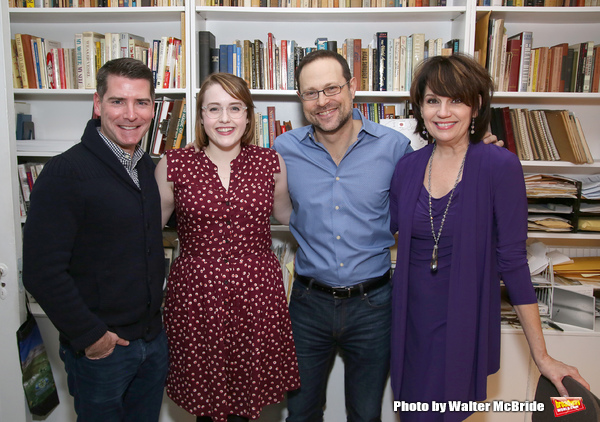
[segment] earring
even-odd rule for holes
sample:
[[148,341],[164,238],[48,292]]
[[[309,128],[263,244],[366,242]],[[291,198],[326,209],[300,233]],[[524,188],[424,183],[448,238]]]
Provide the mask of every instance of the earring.
[[424,128],[422,132],[421,132],[424,138],[426,138],[428,134],[427,130],[425,129]]
[[470,133],[473,134],[475,133],[475,118],[472,118],[471,128],[470,129]]

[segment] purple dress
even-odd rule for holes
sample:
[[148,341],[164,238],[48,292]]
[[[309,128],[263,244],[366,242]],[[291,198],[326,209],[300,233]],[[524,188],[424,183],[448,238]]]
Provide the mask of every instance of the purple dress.
[[[468,151],[462,179],[457,188],[444,227],[440,244],[438,273],[432,278],[429,268],[433,243],[428,217],[427,194],[423,187],[423,180],[432,144],[402,158],[397,165],[390,188],[391,232],[398,232],[398,251],[396,268],[393,275],[391,361],[391,382],[395,400],[413,402],[485,400],[487,395],[487,376],[497,371],[500,363],[500,280],[504,280],[513,305],[537,303],[530,277],[526,254],[527,224],[527,202],[522,168],[517,157],[505,149],[480,143],[471,145]],[[468,413],[434,413],[408,412],[402,415],[402,421],[461,421]],[[434,225],[437,231],[448,196],[432,203],[435,214]]]

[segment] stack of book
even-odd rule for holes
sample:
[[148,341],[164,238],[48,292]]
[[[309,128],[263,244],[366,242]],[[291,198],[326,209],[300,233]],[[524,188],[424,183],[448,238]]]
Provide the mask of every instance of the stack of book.
[[255,114],[255,134],[253,142],[256,145],[268,148],[273,147],[275,138],[285,132],[293,129],[291,121],[281,121],[276,119],[276,110],[274,106],[268,106],[266,115],[257,111]]
[[429,7],[446,6],[447,0],[201,0],[198,6],[222,6],[245,7],[283,7],[324,8],[367,7]]
[[550,46],[533,47],[533,31],[524,31],[508,37],[502,18],[491,18],[489,11],[477,21],[475,52],[479,63],[485,66],[492,77],[496,91],[519,92],[600,92],[600,46],[591,41],[587,41],[569,44],[565,42]]
[[491,127],[492,133],[505,142],[507,148],[516,154],[520,160],[568,161],[577,164],[590,164],[594,162],[583,132],[579,119],[567,110],[542,110],[514,109],[507,107],[492,108],[492,118]]
[[25,218],[29,209],[31,191],[36,180],[44,165],[43,163],[35,162],[18,164],[17,169],[18,167],[19,184],[20,214],[22,218]]
[[77,8],[100,7],[157,7],[180,6],[184,6],[183,0],[9,0],[9,7],[26,8]]
[[368,44],[359,39],[348,38],[341,42],[321,37],[316,39],[315,46],[305,47],[299,46],[295,40],[282,40],[278,42],[272,33],[267,33],[267,40],[236,40],[230,44],[217,44],[214,34],[209,31],[199,31],[198,37],[199,75],[200,84],[210,73],[218,71],[235,74],[245,79],[251,89],[282,90],[296,90],[295,70],[304,56],[316,49],[328,49],[336,51],[346,58],[352,74],[356,79],[358,90],[367,91],[406,91],[410,89],[413,73],[421,61],[434,55],[450,55],[460,50],[459,39],[445,41],[440,38],[426,38],[425,33],[417,33],[395,37],[388,36],[388,32],[377,32]]
[[599,6],[600,2],[597,0],[477,0],[477,6],[504,6],[527,7],[580,7]]
[[183,46],[180,38],[164,36],[150,43],[145,41],[141,36],[125,32],[121,33],[99,33],[92,31],[85,31],[74,35],[74,48],[63,48],[59,42],[28,34],[17,33],[14,40],[11,39],[13,67],[13,88],[63,89],[95,89],[97,71],[108,60],[123,57],[135,58],[146,64],[153,72],[156,88],[181,88],[185,86],[185,74],[183,68]]
[[141,147],[147,152],[154,156],[161,156],[167,150],[180,148],[186,144],[186,99],[173,99],[166,97],[155,100],[155,116],[149,129],[141,143]]

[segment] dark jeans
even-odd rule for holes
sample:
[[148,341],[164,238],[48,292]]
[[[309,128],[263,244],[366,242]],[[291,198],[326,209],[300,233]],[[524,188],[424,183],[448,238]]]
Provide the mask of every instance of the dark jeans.
[[288,422],[323,422],[323,408],[325,404],[327,379],[338,349],[344,361],[345,395],[348,422],[376,422],[381,420],[382,399],[389,372],[391,309],[391,283],[354,298],[342,299],[334,299],[331,294],[308,288],[295,280],[289,308],[300,373],[301,388],[288,393]]
[[68,377],[69,392],[74,398],[74,405],[79,421],[90,422],[103,422],[132,421],[147,422],[158,421],[168,367],[168,355],[166,335],[163,329],[158,337],[149,342],[142,340],[131,341],[129,346],[116,346],[112,354],[104,359],[91,360],[79,353],[75,353],[70,347],[61,344],[60,352]]

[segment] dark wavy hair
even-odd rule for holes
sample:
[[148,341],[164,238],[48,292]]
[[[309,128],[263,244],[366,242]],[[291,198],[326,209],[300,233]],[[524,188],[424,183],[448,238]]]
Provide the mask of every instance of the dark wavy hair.
[[471,57],[461,53],[448,56],[435,56],[425,60],[418,66],[411,85],[410,96],[414,114],[417,121],[416,133],[431,143],[433,139],[429,133],[424,136],[422,132],[426,130],[421,110],[424,99],[424,94],[427,87],[436,95],[460,100],[478,113],[475,118],[474,133],[469,133],[470,143],[476,143],[480,141],[488,130],[491,118],[491,110],[490,105],[493,94],[493,82],[487,70]]
[[201,149],[208,146],[209,140],[204,129],[202,122],[202,106],[206,93],[207,89],[213,85],[218,84],[232,97],[242,101],[247,108],[247,116],[248,122],[245,130],[242,136],[241,145],[248,145],[252,143],[255,135],[255,118],[254,105],[250,91],[244,79],[229,73],[212,73],[204,81],[197,96],[196,104],[195,139],[195,145]]

